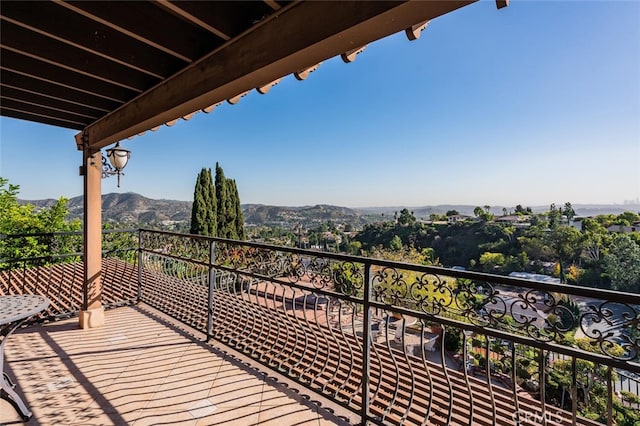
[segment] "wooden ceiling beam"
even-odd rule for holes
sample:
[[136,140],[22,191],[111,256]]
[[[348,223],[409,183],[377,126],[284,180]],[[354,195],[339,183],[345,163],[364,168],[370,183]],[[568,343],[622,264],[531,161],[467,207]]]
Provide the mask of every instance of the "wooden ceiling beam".
[[19,102],[3,99],[0,109],[2,116],[8,116],[16,118],[27,119],[31,121],[41,122],[54,125],[61,125],[55,123],[64,123],[63,127],[70,128],[78,130],[83,128],[88,123],[92,121],[72,114],[62,114],[58,111],[47,109],[48,108],[37,107]]
[[[427,21],[472,3],[478,0],[443,1],[372,1],[300,2],[283,9],[275,18],[267,20],[231,43],[226,44],[182,71],[87,127],[84,132],[88,138],[90,147],[98,149],[162,124],[230,98],[256,87],[260,87],[288,74],[336,56],[342,53],[406,29],[417,23]],[[83,135],[77,135],[76,140],[81,141]]]
[[[218,38],[203,30],[196,31],[186,22],[151,3],[135,0],[137,1],[70,1],[52,0],[58,5],[106,26],[188,63],[201,56],[200,43],[211,46]],[[140,16],[145,16],[145,22],[141,23]],[[173,31],[165,30],[172,27]]]
[[228,41],[254,26],[256,23],[266,19],[275,11],[265,3],[257,1],[212,1],[190,0],[163,0],[165,1],[152,3],[161,8],[166,6],[167,10],[189,22],[215,35],[224,41]]
[[83,126],[76,123],[72,123],[52,117],[44,117],[40,115],[35,115],[29,114],[19,111],[14,111],[0,106],[2,116],[5,116],[18,119],[50,125],[52,126],[66,128],[76,130],[80,130]]
[[274,0],[264,0],[265,4],[266,4],[270,7],[275,11],[279,10],[282,7]]
[[[185,62],[158,50],[150,47],[146,44],[103,24],[92,20],[84,16],[79,16],[72,11],[50,2],[40,2],[37,7],[21,2],[12,1],[2,5],[2,19],[24,28],[83,50],[160,79],[166,78],[191,61]],[[66,24],[73,19],[74,25]]]
[[5,81],[5,72],[7,71],[22,75],[32,80],[39,78],[31,72],[35,69],[40,70],[42,74],[49,78],[42,81],[78,91],[122,104],[138,93],[94,78],[74,71],[59,67],[49,63],[40,61],[31,57],[21,55],[12,51],[1,49],[2,62],[0,62],[0,80]]
[[[221,38],[222,40],[227,41],[232,37],[216,27],[188,12],[181,4],[181,2],[172,2],[168,0],[156,0],[157,4],[165,8],[173,13],[189,22],[190,22]],[[211,5],[206,4],[205,7],[211,7]]]
[[106,114],[108,111],[97,109],[68,102],[59,98],[52,97],[14,87],[8,86],[3,83],[0,86],[0,100],[4,99],[23,100],[28,103],[32,103],[56,110],[78,115],[91,119],[93,121]]
[[50,38],[16,25],[3,19],[0,28],[0,41],[2,48],[41,61],[78,73],[116,85],[140,93],[161,79],[151,77],[140,72],[80,49]]
[[0,71],[1,75],[0,79],[3,88],[8,87],[13,88],[36,95],[39,95],[55,99],[59,99],[69,103],[103,112],[109,112],[123,104],[123,102],[118,102],[110,99],[106,99],[93,94],[84,93],[73,88],[51,83],[7,70],[1,69]]

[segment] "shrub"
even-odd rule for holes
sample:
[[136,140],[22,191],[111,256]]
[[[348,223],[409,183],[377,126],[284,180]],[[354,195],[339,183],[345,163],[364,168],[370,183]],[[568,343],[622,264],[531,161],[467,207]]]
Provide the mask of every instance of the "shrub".
[[450,328],[445,335],[444,340],[445,350],[455,353],[459,352],[462,346],[462,340],[463,342],[462,333],[460,329],[454,328]]

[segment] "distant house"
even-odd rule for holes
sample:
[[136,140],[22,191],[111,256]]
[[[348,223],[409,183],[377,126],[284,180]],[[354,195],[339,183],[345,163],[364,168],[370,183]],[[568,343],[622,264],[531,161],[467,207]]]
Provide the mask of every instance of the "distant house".
[[458,215],[447,216],[447,223],[452,224],[468,220],[472,220],[475,217],[466,215],[458,214]]
[[495,222],[500,223],[504,223],[512,225],[517,228],[521,228],[530,226],[529,219],[529,215],[506,215],[508,216],[503,216],[495,218]]
[[633,224],[628,226],[622,225],[612,225],[607,228],[607,231],[611,233],[627,233],[640,232],[640,222],[634,222]]
[[425,221],[420,221],[420,223],[423,223],[427,225],[447,225],[450,223],[447,221],[441,221],[423,220]]
[[517,223],[526,222],[529,220],[529,216],[521,215],[509,215],[505,216],[498,217],[494,220],[497,222]]
[[569,220],[569,225],[582,232],[582,228],[583,220],[591,217],[586,216],[588,217],[579,216],[575,216],[570,222]]

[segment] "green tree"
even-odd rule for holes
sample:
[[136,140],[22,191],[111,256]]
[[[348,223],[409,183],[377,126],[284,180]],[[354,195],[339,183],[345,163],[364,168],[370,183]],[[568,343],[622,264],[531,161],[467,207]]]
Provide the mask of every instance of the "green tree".
[[210,169],[202,168],[196,180],[194,191],[194,197],[192,209],[190,233],[195,234],[213,236],[217,236],[217,220],[216,216],[217,204],[215,190],[213,184],[212,177]]
[[557,226],[546,234],[547,244],[553,251],[555,255],[555,260],[558,261],[560,269],[560,278],[562,283],[566,283],[565,271],[566,267],[572,262],[577,261],[582,251],[582,234],[576,228],[569,226]]
[[583,244],[582,259],[585,270],[581,277],[581,285],[596,287],[600,287],[602,283],[602,257],[605,249],[609,244],[611,236],[603,226],[596,220],[591,218],[587,218],[582,221]]
[[82,227],[79,219],[70,222],[66,218],[69,212],[68,207],[68,199],[61,197],[55,203],[55,204],[47,209],[40,211],[39,216],[42,221],[42,227],[41,232],[57,232],[78,230]]
[[[66,218],[68,214],[67,199],[63,197],[59,198],[53,206],[36,211],[32,204],[21,205],[18,201],[19,186],[9,183],[8,179],[0,177],[0,234],[25,234],[76,231],[81,228],[80,220],[67,221]],[[78,251],[77,245],[78,241],[74,236],[58,236],[54,237],[43,237],[39,238],[31,237],[16,239],[0,239],[0,258],[20,258],[35,257],[53,254],[66,253]]]
[[235,231],[236,238],[242,240],[246,239],[246,236],[244,228],[244,221],[242,209],[239,195],[236,182],[235,180],[230,180],[231,185],[230,186],[235,212],[234,221],[233,227]]
[[41,227],[41,222],[33,210],[33,206],[29,205],[20,205],[17,200],[17,196],[19,192],[19,185],[10,184],[8,180],[0,177],[0,233],[5,234],[10,234],[39,232]]
[[485,204],[484,209],[480,206],[476,206],[473,211],[474,215],[478,218],[484,221],[488,221],[492,220],[494,216],[490,213],[490,206],[486,205]]
[[529,207],[523,208],[523,206],[519,204],[515,206],[515,214],[520,215],[527,215],[532,214],[532,209]]
[[[215,182],[211,185],[213,197],[216,207],[213,221],[216,225],[216,235],[221,238],[238,239],[245,239],[244,220],[241,204],[236,182],[232,179],[226,178],[223,170],[219,163],[216,163],[215,172]],[[209,169],[209,177],[211,181],[211,172]]]
[[482,266],[484,271],[489,272],[495,272],[495,270],[500,268],[504,265],[506,260],[504,254],[500,253],[484,252],[480,257],[479,261]]
[[7,179],[0,177],[0,234],[37,233],[76,231],[81,228],[81,222],[77,219],[69,222],[66,218],[68,214],[68,201],[65,197],[60,197],[53,206],[35,211],[34,206],[30,204],[22,205],[18,202],[17,196],[19,192],[19,186],[10,184]]
[[618,234],[614,237],[608,252],[604,256],[603,263],[605,272],[611,280],[611,285],[613,289],[621,291],[640,293],[640,246],[636,243],[626,234]]
[[635,222],[640,221],[640,215],[633,212],[627,211],[618,215],[615,222],[621,225],[628,226],[634,223]]
[[398,224],[401,225],[413,225],[416,221],[416,219],[412,212],[410,212],[407,208],[403,208],[400,213],[400,215],[398,219]]
[[566,216],[568,221],[570,222],[576,214],[570,202],[566,202],[562,211],[565,217]]
[[561,222],[562,211],[556,207],[555,203],[554,203],[550,205],[550,208],[547,214],[548,219],[550,228],[553,228],[559,225]]
[[395,251],[401,251],[403,246],[402,241],[398,235],[394,235],[389,244],[389,246],[390,250]]
[[216,163],[215,185],[215,189],[218,205],[217,216],[218,236],[225,238],[232,238],[232,234],[236,233],[232,230],[234,222],[235,212],[234,204],[229,194],[229,184],[220,165]]
[[349,254],[355,255],[359,255],[361,254],[362,244],[358,241],[353,241],[348,244],[346,251]]
[[237,204],[234,189],[234,185],[231,179],[225,178],[224,185],[226,188],[226,199],[222,200],[219,200],[219,203],[225,203],[226,219],[223,233],[220,236],[231,239],[238,239],[236,223],[237,210],[235,205]]

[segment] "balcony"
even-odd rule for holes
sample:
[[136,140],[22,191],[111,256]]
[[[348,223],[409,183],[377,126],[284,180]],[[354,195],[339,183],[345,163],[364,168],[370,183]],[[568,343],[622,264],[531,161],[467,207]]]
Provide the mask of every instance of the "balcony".
[[[142,305],[109,310],[106,315],[107,325],[102,329],[80,330],[76,318],[27,327],[11,335],[6,348],[10,375],[14,378],[34,414],[29,424],[146,425],[169,424],[300,424],[311,425],[345,423],[333,413],[315,404],[280,381],[246,364],[247,360],[230,354],[222,347],[204,344],[201,336],[180,328],[172,321],[150,307]],[[0,402],[0,424],[22,424],[21,418],[6,400]]]
[[53,301],[50,307],[29,326],[12,335],[7,345],[8,368],[35,414],[32,424],[84,421],[89,424],[118,423],[253,424],[297,424],[336,423],[468,425],[519,424],[623,424],[637,412],[638,376],[640,372],[640,296],[564,285],[560,286],[514,278],[304,250],[146,230],[103,233],[103,304],[109,308],[106,327],[80,331],[73,316],[81,307],[83,266],[76,234],[6,237],[1,243],[19,250],[35,246],[49,248],[48,256],[0,259],[0,294],[40,293]]

